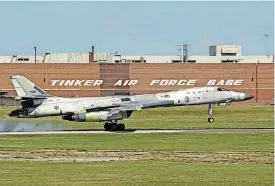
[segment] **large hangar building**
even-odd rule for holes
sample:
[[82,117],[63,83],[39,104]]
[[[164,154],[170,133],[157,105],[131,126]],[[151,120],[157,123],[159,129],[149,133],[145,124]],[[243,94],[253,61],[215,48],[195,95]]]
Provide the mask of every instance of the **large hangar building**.
[[26,76],[40,87],[46,90],[49,94],[68,97],[83,96],[103,96],[123,94],[140,94],[161,92],[181,89],[198,86],[212,86],[214,85],[238,91],[248,92],[255,96],[255,99],[240,104],[265,105],[273,104],[274,100],[274,56],[265,55],[261,56],[243,56],[241,52],[241,46],[235,45],[217,45],[209,47],[209,56],[189,56],[183,51],[180,55],[168,56],[151,56],[147,55],[135,56],[127,56],[109,53],[98,53],[94,52],[94,46],[91,52],[83,53],[50,53],[48,52],[41,56],[37,55],[26,56],[20,55],[4,56],[0,56],[0,89],[7,92],[11,95],[16,95],[10,80],[10,76],[17,74]]
[[44,55],[22,55],[0,56],[0,63],[95,63],[159,63],[227,63],[270,63],[274,62],[274,56],[266,55],[251,55],[253,56],[242,55],[241,46],[237,45],[219,45],[209,46],[209,56],[188,56],[187,46],[183,44],[181,52],[176,55],[162,55],[158,56],[152,55],[141,55],[137,56],[127,55],[121,55],[117,53],[112,53],[94,52],[94,46],[91,52],[83,53],[59,53],[45,52]]

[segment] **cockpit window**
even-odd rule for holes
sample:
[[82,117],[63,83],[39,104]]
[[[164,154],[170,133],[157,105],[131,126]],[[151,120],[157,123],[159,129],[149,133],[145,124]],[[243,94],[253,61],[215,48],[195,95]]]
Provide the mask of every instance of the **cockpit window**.
[[170,95],[164,95],[165,98],[170,98]]
[[230,91],[228,89],[222,88],[218,87],[220,88],[217,88],[217,91]]

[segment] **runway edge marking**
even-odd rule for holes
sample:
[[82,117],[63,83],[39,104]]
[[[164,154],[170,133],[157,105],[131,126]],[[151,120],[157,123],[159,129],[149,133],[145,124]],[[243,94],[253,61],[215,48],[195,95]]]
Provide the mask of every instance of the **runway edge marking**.
[[53,131],[33,132],[0,132],[0,136],[9,135],[58,135],[63,134],[61,135],[70,134],[141,134],[160,133],[181,133],[185,132],[192,133],[242,133],[261,132],[274,132],[274,129],[214,129],[194,130],[191,129],[187,130],[146,130],[126,131],[78,131]]

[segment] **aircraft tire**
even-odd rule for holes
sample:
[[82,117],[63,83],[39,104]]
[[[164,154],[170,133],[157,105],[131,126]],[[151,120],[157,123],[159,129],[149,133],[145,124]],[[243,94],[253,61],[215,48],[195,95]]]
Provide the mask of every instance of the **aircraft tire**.
[[215,122],[214,121],[214,118],[210,117],[212,118],[208,118],[208,122],[211,123]]
[[118,127],[117,123],[113,123],[109,126],[111,126],[111,130],[114,131],[115,131],[119,128]]
[[110,131],[111,129],[111,124],[110,123],[106,123],[104,124],[104,128],[106,131]]
[[124,131],[125,129],[125,125],[123,124],[118,124],[117,130],[118,129],[120,131]]

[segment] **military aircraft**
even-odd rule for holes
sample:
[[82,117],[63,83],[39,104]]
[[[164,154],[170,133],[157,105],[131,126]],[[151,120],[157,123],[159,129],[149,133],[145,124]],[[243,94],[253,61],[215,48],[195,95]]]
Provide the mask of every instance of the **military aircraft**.
[[247,93],[235,92],[227,89],[214,86],[189,88],[180,90],[154,94],[150,94],[127,96],[117,96],[95,97],[69,98],[58,97],[49,95],[47,93],[25,77],[18,75],[13,75],[11,79],[18,96],[21,100],[22,108],[12,111],[8,116],[15,117],[20,117],[31,118],[61,115],[64,120],[79,122],[92,122],[105,121],[104,128],[108,131],[125,130],[125,125],[117,122],[125,118],[129,118],[134,111],[158,107],[182,106],[207,104],[209,117],[207,122],[214,123],[213,112],[213,104],[229,104],[232,102],[236,102],[249,100],[253,98],[253,96]]

